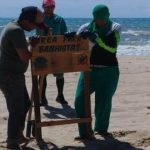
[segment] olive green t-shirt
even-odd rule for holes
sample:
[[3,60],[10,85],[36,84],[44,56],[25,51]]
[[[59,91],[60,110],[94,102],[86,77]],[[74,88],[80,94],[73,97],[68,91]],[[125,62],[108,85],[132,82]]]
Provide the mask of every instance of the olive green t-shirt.
[[23,30],[19,25],[17,22],[13,21],[9,23],[8,23],[3,30],[1,34],[0,41],[0,71],[15,73],[23,73],[27,70],[28,64],[28,63],[23,62],[20,58],[16,50],[16,48],[27,50],[27,40],[26,42],[25,34]]

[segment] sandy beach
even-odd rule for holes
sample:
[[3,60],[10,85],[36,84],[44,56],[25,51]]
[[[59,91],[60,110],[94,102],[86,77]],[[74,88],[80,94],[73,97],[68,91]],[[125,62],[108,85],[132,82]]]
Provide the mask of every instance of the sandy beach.
[[[37,150],[41,149],[44,150],[55,150],[59,149],[64,150],[150,150],[150,85],[150,57],[138,56],[119,56],[120,72],[121,72],[120,77],[118,88],[113,100],[112,112],[111,117],[109,130],[113,135],[113,137],[106,138],[96,135],[96,140],[82,142],[74,141],[74,137],[78,135],[77,124],[51,127],[42,128],[44,141],[39,147],[35,140],[29,143],[28,147]],[[42,120],[55,119],[71,117],[75,117],[74,106],[74,96],[79,73],[65,73],[65,97],[69,104],[68,106],[62,106],[55,101],[56,95],[56,90],[55,79],[52,74],[48,76],[48,80],[47,97],[49,102],[49,106],[41,108],[42,114]],[[7,123],[8,115],[5,100],[1,92],[0,94],[0,150],[6,150],[5,145],[6,136],[7,130]],[[26,74],[26,81],[29,93],[30,93],[31,89],[31,75],[30,68]],[[94,93],[91,98],[92,110],[93,122],[94,124]]]

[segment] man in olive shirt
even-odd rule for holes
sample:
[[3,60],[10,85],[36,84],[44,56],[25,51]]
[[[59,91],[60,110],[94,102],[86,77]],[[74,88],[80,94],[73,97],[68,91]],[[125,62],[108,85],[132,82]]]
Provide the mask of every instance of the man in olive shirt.
[[[25,124],[25,120],[27,112],[31,104],[29,98],[27,90],[25,83],[25,78],[24,73],[26,72],[31,54],[28,50],[28,45],[25,36],[24,30],[29,31],[30,31],[34,29],[38,26],[42,24],[44,18],[43,14],[38,8],[33,6],[31,6],[23,8],[18,20],[8,23],[1,33],[0,42],[0,88],[2,91],[6,99],[7,107],[9,114],[8,122],[7,139],[7,147],[10,149],[20,150],[21,148],[19,144],[26,141],[27,139],[23,136],[23,132]],[[34,42],[31,42],[31,46],[33,46]]]

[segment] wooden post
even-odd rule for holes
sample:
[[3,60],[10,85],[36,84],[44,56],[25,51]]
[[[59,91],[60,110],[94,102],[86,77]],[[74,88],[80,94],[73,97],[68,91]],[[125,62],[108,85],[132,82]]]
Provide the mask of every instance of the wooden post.
[[31,120],[32,116],[32,112],[33,98],[33,90],[32,88],[31,95],[31,104],[30,108],[28,112],[27,125],[26,133],[26,137],[30,137],[31,136],[32,124],[33,126],[32,122],[34,121]]
[[34,104],[35,118],[35,130],[36,140],[38,141],[42,140],[42,132],[41,127],[38,127],[37,124],[40,123],[41,123],[41,118],[40,105],[39,96],[38,83],[38,79],[36,75],[33,76],[32,74],[32,78],[33,90],[33,96]]
[[[87,71],[85,72],[84,73],[84,95],[85,109],[85,113],[86,117],[85,115],[86,118],[91,118],[92,120],[91,115],[91,109],[90,94],[90,81],[89,72]],[[93,137],[92,136],[92,126],[91,122],[87,122],[89,123],[86,123],[86,136],[89,138]]]

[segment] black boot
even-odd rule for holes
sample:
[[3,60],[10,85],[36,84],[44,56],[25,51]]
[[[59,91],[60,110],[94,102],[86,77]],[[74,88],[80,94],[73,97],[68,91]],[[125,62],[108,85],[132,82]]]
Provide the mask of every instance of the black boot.
[[[46,78],[45,76],[43,80],[43,84],[42,91],[40,101],[40,106],[44,106],[48,105],[48,102],[46,98],[46,91],[47,83]],[[41,79],[42,78],[39,78],[39,83]]]
[[64,95],[59,95],[56,97],[56,101],[59,103],[64,104],[68,104],[68,102],[64,99]]
[[64,78],[59,79],[61,78],[56,78],[56,83],[58,91],[58,96],[56,97],[56,101],[62,104],[68,104],[68,103],[65,99],[63,93],[64,82]]

